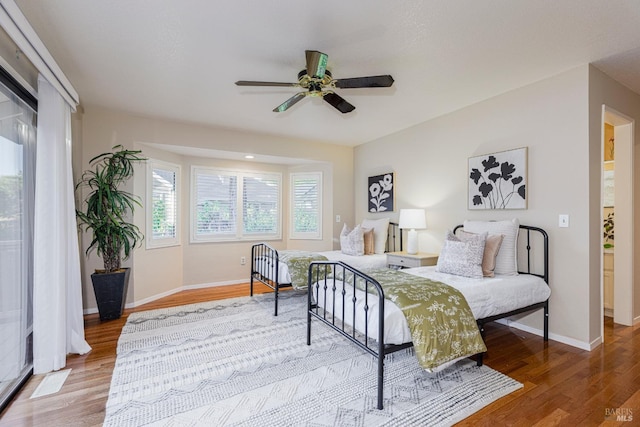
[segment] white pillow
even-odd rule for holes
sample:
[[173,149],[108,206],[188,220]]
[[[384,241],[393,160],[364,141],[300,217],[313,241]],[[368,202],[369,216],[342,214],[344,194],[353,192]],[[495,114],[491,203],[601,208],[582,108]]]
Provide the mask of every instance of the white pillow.
[[367,219],[363,220],[361,226],[363,228],[374,228],[374,250],[376,254],[384,254],[385,252],[386,243],[388,238],[388,234],[389,218],[382,218],[377,220]]
[[448,230],[444,244],[437,261],[436,271],[456,275],[473,278],[483,278],[482,262],[484,253],[485,242],[487,233],[477,234],[471,234],[466,237],[464,241],[460,239]]
[[342,253],[349,255],[360,256],[364,255],[364,239],[363,230],[360,225],[356,225],[353,230],[349,229],[345,223],[341,232],[340,237],[341,249]]
[[512,220],[496,221],[463,221],[464,231],[475,233],[503,234],[504,237],[496,258],[495,274],[510,275],[518,275],[517,260],[517,241],[519,229],[519,222],[516,217]]

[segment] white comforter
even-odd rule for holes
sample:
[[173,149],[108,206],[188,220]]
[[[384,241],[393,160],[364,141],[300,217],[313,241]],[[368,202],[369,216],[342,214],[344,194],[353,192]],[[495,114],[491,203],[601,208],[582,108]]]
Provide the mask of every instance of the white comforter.
[[[401,270],[405,272],[447,284],[461,291],[468,303],[475,318],[479,319],[501,314],[544,301],[550,297],[550,288],[542,279],[536,276],[525,274],[514,276],[498,276],[494,278],[474,279],[436,272],[434,266]],[[391,301],[385,300],[384,340],[385,344],[400,344],[411,341],[411,336],[407,322],[401,310]],[[378,302],[376,298],[367,298],[369,322],[368,329],[370,337],[377,337],[378,325]],[[323,294],[323,286],[321,283],[318,304],[329,312],[333,312],[332,292],[327,292],[326,301]],[[353,291],[350,286],[346,296],[345,321],[350,324],[353,312],[351,298]],[[356,313],[362,313],[365,302],[363,291],[356,290],[357,303],[356,308]],[[364,320],[363,316],[356,315],[356,329],[362,332],[364,328]],[[341,299],[335,303],[335,315],[342,313]]]
[[[347,255],[338,250],[334,251],[327,251],[319,252],[319,254],[325,256],[330,261],[341,261],[359,270],[382,268],[387,268],[386,254],[376,254],[357,256]],[[278,281],[282,284],[291,283],[291,276],[290,276],[287,264],[283,262],[279,262],[278,271]],[[274,278],[268,277],[273,280]]]
[[474,279],[443,273],[435,272],[435,266],[406,269],[402,271],[418,276],[424,277],[447,284],[459,290],[465,297],[476,319],[485,318],[504,313],[533,304],[544,301],[549,298],[551,292],[549,286],[539,277],[527,274],[522,274],[515,276],[509,276],[497,275],[493,278]]

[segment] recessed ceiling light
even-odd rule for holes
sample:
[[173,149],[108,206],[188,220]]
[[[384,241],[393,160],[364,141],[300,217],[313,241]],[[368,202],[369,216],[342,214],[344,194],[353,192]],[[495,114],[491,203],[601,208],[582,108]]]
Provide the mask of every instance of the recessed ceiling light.
[[245,155],[245,157],[244,155],[245,159],[252,159],[255,157],[252,155]]

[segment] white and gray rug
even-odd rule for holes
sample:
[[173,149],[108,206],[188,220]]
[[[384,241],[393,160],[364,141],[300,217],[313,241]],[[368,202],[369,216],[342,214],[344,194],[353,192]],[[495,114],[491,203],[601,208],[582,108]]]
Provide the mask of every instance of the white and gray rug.
[[410,350],[389,355],[385,360],[384,410],[376,410],[376,360],[315,320],[312,324],[312,346],[306,346],[306,294],[291,291],[281,294],[278,317],[273,316],[273,293],[136,313],[130,315],[118,342],[117,357],[106,408],[105,426],[281,426],[425,426],[450,425],[466,417],[492,402],[522,387],[520,383],[485,366],[477,367],[473,361],[464,360],[438,373],[426,373],[418,366],[416,358]]

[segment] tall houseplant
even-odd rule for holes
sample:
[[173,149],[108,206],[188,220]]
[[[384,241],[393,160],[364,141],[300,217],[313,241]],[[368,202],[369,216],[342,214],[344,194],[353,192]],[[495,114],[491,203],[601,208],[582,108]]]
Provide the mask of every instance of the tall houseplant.
[[91,232],[92,239],[86,251],[87,255],[95,249],[98,256],[102,257],[104,264],[104,270],[98,270],[91,275],[101,320],[120,318],[124,309],[130,269],[121,267],[121,261],[128,258],[131,252],[145,237],[135,224],[128,222],[129,215],[133,214],[136,205],[141,206],[139,198],[121,189],[122,185],[132,178],[134,171],[134,164],[145,160],[140,151],[128,150],[120,145],[112,147],[114,151],[101,154],[90,160],[90,165],[94,168],[84,172],[75,190],[85,189],[89,191],[84,200],[83,209],[76,212],[80,228],[86,232]]

